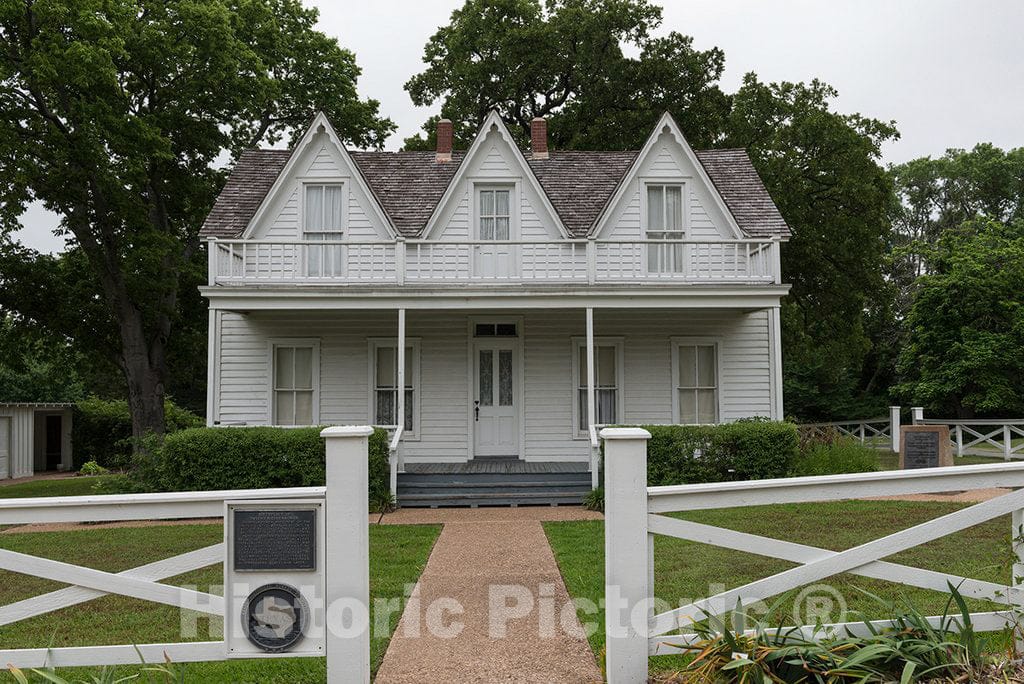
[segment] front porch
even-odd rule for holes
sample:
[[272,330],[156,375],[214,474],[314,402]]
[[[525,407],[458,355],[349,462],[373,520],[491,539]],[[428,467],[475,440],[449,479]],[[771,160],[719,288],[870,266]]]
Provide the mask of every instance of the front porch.
[[217,309],[212,310],[210,425],[373,424],[390,429],[391,487],[402,505],[576,504],[597,481],[597,426],[611,423],[654,424],[723,422],[751,416],[781,417],[776,308],[762,306],[629,308],[621,305],[604,307],[339,309]]

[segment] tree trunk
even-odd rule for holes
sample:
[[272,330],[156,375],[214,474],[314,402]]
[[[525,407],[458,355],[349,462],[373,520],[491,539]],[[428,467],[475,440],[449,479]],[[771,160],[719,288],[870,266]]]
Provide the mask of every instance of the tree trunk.
[[135,441],[135,451],[139,450],[140,440],[148,434],[164,435],[165,429],[164,392],[164,379],[166,371],[165,349],[162,341],[147,342],[144,332],[141,313],[133,307],[126,311],[122,309],[118,315],[122,342],[121,367],[126,379],[127,397],[132,418],[133,437]]

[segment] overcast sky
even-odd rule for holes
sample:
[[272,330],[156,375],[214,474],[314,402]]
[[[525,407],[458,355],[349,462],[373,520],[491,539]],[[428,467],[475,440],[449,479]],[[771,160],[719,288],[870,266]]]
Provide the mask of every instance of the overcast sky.
[[[991,142],[1005,149],[1024,145],[1024,0],[663,0],[665,9],[662,33],[671,30],[694,36],[696,48],[722,47],[727,66],[721,84],[728,93],[737,89],[745,72],[754,71],[765,81],[822,79],[839,89],[837,109],[897,122],[902,138],[884,148],[885,161],[897,163],[925,155],[940,155],[948,147],[970,147],[979,142]],[[320,28],[355,52],[363,73],[358,86],[361,96],[379,99],[382,111],[399,125],[398,131],[388,142],[387,149],[397,149],[436,108],[415,108],[402,87],[407,78],[421,70],[423,45],[463,0],[312,0],[321,9]],[[49,251],[59,249],[63,242],[50,234],[57,218],[36,206],[24,215],[20,237],[28,246]]]

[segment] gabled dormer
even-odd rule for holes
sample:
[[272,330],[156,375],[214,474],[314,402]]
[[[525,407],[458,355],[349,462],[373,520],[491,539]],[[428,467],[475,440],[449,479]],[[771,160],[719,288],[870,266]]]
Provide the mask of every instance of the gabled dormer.
[[712,240],[737,239],[745,237],[736,220],[695,152],[691,148],[671,115],[664,113],[595,224],[593,234],[599,238],[629,240]]
[[385,212],[366,183],[357,166],[326,117],[321,113],[314,118],[303,137],[296,146],[257,210],[248,223],[242,236],[246,239],[270,239],[316,241],[371,241],[393,239],[395,233]]
[[[455,241],[553,240],[568,238],[569,234],[518,146],[498,114],[492,110],[487,117],[423,230],[424,239]],[[444,154],[451,155],[451,150],[438,149],[437,163],[445,164]]]

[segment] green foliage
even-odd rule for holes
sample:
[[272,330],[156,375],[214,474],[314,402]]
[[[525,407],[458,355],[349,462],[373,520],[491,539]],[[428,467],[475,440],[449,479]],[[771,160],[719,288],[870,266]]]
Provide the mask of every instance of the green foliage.
[[604,494],[604,489],[599,487],[588,492],[583,501],[583,507],[589,510],[603,512],[605,499]]
[[788,423],[765,421],[740,421],[719,425],[660,425],[644,426],[652,435],[648,443],[648,484],[652,486],[676,484],[761,479],[784,477],[788,474],[796,457],[798,441],[796,427]]
[[105,475],[109,473],[108,469],[100,465],[95,461],[90,460],[84,463],[80,468],[78,474],[82,476],[92,476]]
[[[138,482],[148,489],[158,491],[188,491],[313,486],[323,486],[325,481],[325,442],[320,436],[321,428],[226,427],[222,428],[193,428],[167,435],[161,446],[136,457],[136,468],[133,473]],[[372,511],[390,510],[394,502],[390,492],[387,432],[378,428],[369,439],[369,499]]]
[[1024,257],[1024,219],[1007,226],[993,220],[976,220],[944,232],[934,252],[934,273],[920,277],[916,296],[907,321],[907,339],[898,361],[902,381],[897,391],[905,400],[939,414],[972,417],[976,415],[1016,415],[1024,411],[1024,397],[1019,390],[1024,383]]
[[[656,38],[652,34],[662,23],[662,9],[647,0],[470,0],[452,13],[450,21],[431,37],[424,50],[425,70],[410,79],[405,86],[416,106],[427,106],[441,99],[441,114],[453,121],[457,145],[467,146],[487,112],[493,107],[521,140],[527,140],[531,118],[550,115],[549,136],[554,147],[584,149],[623,149],[636,146],[662,111],[672,110],[688,138],[696,145],[707,146],[717,137],[728,110],[728,99],[716,84],[725,65],[721,49],[695,50],[692,38],[672,32]],[[423,126],[426,135],[405,140],[406,149],[430,149],[434,144],[435,116]]]
[[[123,468],[130,464],[134,445],[131,414],[127,402],[123,400],[106,400],[95,397],[90,397],[75,403],[72,430],[73,450],[76,466],[81,469],[85,463],[91,461],[103,467]],[[170,432],[201,426],[204,422],[202,418],[176,405],[169,398],[165,401],[166,429]]]
[[802,682],[823,684],[899,682],[905,684],[947,677],[962,681],[985,665],[966,603],[955,587],[950,584],[951,599],[937,626],[933,626],[926,615],[912,605],[900,612],[890,605],[892,627],[880,628],[868,624],[866,636],[820,634],[818,642],[807,639],[794,628],[779,628],[775,613],[791,597],[782,596],[763,618],[754,621],[747,631],[734,630],[730,624],[750,624],[750,618],[739,610],[723,619],[708,619],[694,626],[701,639],[686,649],[694,656],[678,681],[702,681],[726,684],[760,684],[764,682]]
[[[838,91],[817,80],[808,83],[763,83],[750,73],[733,99],[725,144],[746,148],[773,198],[794,234],[782,251],[783,280],[793,284],[782,310],[786,409],[804,419],[847,417],[864,411],[864,363],[871,346],[867,331],[869,311],[887,301],[882,269],[892,199],[892,183],[880,163],[882,144],[899,136],[893,124],[853,114],[841,114],[831,109]],[[875,403],[885,406],[884,396]]]
[[792,465],[791,475],[795,477],[833,474],[874,472],[880,470],[878,451],[850,439],[840,439],[832,442],[816,442],[808,444],[802,444],[797,456]]
[[77,355],[66,339],[43,334],[30,325],[10,314],[0,311],[0,401],[19,402],[63,402],[74,401],[84,396],[83,382],[78,372]]
[[[317,11],[292,0],[66,0],[62,2],[0,3],[0,179],[0,305],[116,366],[123,377],[136,437],[164,430],[163,392],[184,384],[190,406],[203,379],[205,307],[196,290],[205,268],[197,232],[225,176],[214,163],[262,142],[272,143],[294,134],[320,109],[332,119],[342,139],[357,146],[380,146],[395,125],[378,115],[378,102],[359,99],[355,86],[359,71],[353,54],[316,29]],[[28,202],[36,200],[61,216],[60,232],[69,240],[69,251],[58,257],[37,254],[6,239]],[[169,362],[179,365],[181,376],[168,378]]]

